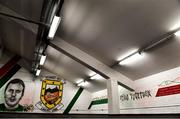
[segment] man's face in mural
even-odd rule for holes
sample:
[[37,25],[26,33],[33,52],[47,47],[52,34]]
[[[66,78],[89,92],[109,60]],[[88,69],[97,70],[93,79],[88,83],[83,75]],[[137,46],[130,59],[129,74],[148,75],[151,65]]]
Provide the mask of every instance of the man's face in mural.
[[16,106],[19,102],[23,95],[23,86],[22,85],[18,83],[13,83],[15,84],[11,83],[10,83],[7,88],[5,92],[5,100],[6,104],[10,107],[12,107]]

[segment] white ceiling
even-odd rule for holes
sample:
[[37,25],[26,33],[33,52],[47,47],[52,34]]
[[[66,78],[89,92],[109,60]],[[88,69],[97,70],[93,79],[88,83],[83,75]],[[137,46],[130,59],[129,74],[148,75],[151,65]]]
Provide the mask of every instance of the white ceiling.
[[[96,58],[102,62],[110,66],[122,56],[135,49],[140,48],[154,40],[156,40],[163,35],[171,31],[172,28],[175,24],[180,23],[180,0],[132,0],[107,0],[106,2],[103,0],[69,0],[65,2],[63,13],[63,20],[60,28],[58,33],[61,38]],[[129,66],[117,66],[116,69],[121,73],[134,80],[153,74],[176,67],[180,65],[180,53],[177,52],[180,48],[179,42],[180,44],[179,38],[171,38],[169,42],[150,50],[146,53],[147,57],[143,60]]]
[[[117,61],[121,57],[131,51],[142,47],[152,41],[157,40],[163,35],[171,31],[173,26],[178,23],[180,23],[180,0],[105,0],[65,0],[62,11],[62,21],[56,35],[65,41],[95,58],[109,67]],[[135,80],[173,68],[180,66],[180,53],[178,52],[180,49],[180,38],[176,37],[172,37],[167,41],[144,53],[145,57],[141,60],[136,62],[133,64],[125,66],[117,66],[112,69],[126,76],[131,80]],[[32,63],[36,39],[36,34],[26,28],[21,24],[8,18],[1,17],[0,22],[1,28],[0,27],[1,35],[4,45],[7,51],[21,55],[27,62]],[[47,59],[44,66],[46,70],[56,74],[74,83],[79,79],[88,77],[91,70],[73,59],[50,46],[49,45],[46,52],[47,54]],[[0,0],[0,4],[7,8],[28,19],[39,21],[43,0]],[[98,81],[91,81],[89,87],[86,88],[92,92],[106,88],[106,80],[100,80]]]

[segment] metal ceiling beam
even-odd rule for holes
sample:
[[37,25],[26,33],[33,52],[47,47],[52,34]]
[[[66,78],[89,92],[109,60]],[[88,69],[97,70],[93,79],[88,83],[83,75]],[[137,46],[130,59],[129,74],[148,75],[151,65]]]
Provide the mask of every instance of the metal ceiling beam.
[[74,46],[68,43],[62,39],[57,37],[55,37],[55,41],[54,39],[50,44],[50,46],[54,48],[60,52],[66,55],[83,65],[89,68],[95,72],[98,73],[105,78],[109,77],[110,80],[116,80],[123,84],[122,86],[126,88],[128,87],[128,89],[132,90],[134,89],[134,85],[133,81],[128,78],[120,73],[116,71],[108,66],[99,61],[93,57],[86,53]]
[[69,57],[74,60],[88,68],[95,72],[99,74],[106,79],[109,79],[109,77],[105,74],[104,73],[99,71],[93,67],[86,63],[81,60],[73,55],[69,53],[63,49],[59,47],[51,42],[50,41],[49,45],[58,51]]

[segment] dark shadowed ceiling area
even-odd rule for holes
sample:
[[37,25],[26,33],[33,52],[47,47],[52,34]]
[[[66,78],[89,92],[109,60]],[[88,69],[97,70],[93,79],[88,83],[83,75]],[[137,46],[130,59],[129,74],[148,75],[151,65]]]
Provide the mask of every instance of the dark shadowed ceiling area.
[[[155,41],[161,40],[164,35],[180,27],[180,1],[178,0],[105,0],[65,0],[61,12],[62,20],[56,34],[57,38],[50,42],[57,42],[61,40],[73,46],[104,64],[113,70],[116,71],[134,81],[135,80],[151,75],[180,66],[180,37],[172,36],[160,44],[144,52],[143,53],[143,58],[129,65],[118,65],[111,67],[114,63],[122,59],[122,57],[133,51],[137,50],[149,45]],[[30,64],[32,63],[34,55],[34,50],[36,46],[37,26],[27,24],[23,22],[0,16],[0,37],[2,38],[3,44],[6,50],[15,54],[19,54]],[[93,70],[51,46],[48,46],[46,51],[47,57],[44,67],[44,69],[74,83],[79,79],[86,79]],[[43,0],[0,0],[0,12],[7,12],[17,16],[17,15],[31,20],[39,21],[40,19]],[[106,80],[92,81],[87,89],[92,92],[107,88],[106,87]],[[82,57],[78,57],[80,61]],[[175,28],[178,23],[179,25]],[[103,71],[98,71],[103,73]]]
[[[36,42],[36,34],[31,31],[32,30],[25,27],[31,27],[35,28],[36,31],[38,27],[33,25],[31,26],[25,22],[24,22],[20,20],[12,19],[1,15],[0,18],[0,27],[1,25],[0,32],[1,30],[0,37],[2,38],[2,42],[4,46],[5,49],[14,54],[18,54],[19,55],[26,60],[29,64],[29,66],[31,65],[34,55],[34,51]],[[39,1],[33,0],[0,0],[0,11],[11,15],[23,18],[27,18],[27,19],[39,21],[42,7],[43,0],[37,0]],[[29,68],[30,70],[30,67],[27,67]]]

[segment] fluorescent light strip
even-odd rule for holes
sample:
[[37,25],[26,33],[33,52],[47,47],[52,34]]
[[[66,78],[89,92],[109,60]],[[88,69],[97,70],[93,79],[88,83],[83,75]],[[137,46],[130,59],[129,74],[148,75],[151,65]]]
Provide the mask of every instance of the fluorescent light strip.
[[91,77],[97,74],[93,71],[90,71],[89,73],[89,77]]
[[40,61],[40,65],[43,65],[45,63],[46,57],[45,55],[42,55]]
[[79,79],[81,80],[76,81],[76,84],[78,84],[84,81],[84,79]]
[[37,69],[36,74],[36,76],[40,76],[39,75],[41,71],[40,69]]
[[143,58],[143,55],[138,53],[135,54],[119,62],[120,65],[126,65],[134,62]]
[[91,77],[89,78],[93,80],[94,79],[105,79],[101,76],[102,75],[96,74]]
[[83,87],[89,84],[87,81],[84,81],[79,83],[76,85],[80,87],[81,85]]
[[119,61],[127,57],[127,56],[131,56],[129,55],[136,53],[134,52],[138,52],[138,51],[137,47],[136,49],[132,49],[119,57],[118,57],[117,61]]
[[83,85],[84,81],[77,84],[78,87],[79,85],[79,87]]
[[174,33],[176,36],[180,36],[180,30]]
[[61,20],[61,18],[57,16],[54,16],[51,26],[49,32],[48,37],[49,39],[53,39],[55,35],[56,32]]
[[89,84],[88,82],[83,79],[81,79],[76,82],[77,86],[81,87],[82,86],[83,87]]

